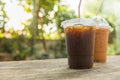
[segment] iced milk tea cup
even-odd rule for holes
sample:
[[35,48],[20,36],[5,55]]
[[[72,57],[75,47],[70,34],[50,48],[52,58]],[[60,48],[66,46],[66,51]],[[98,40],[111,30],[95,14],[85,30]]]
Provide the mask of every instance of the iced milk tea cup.
[[111,28],[108,23],[104,18],[97,16],[98,17],[94,17],[94,20],[96,24],[96,29],[95,42],[94,57],[94,61],[97,62],[106,62],[107,58],[107,50],[108,46],[109,32],[110,28]]

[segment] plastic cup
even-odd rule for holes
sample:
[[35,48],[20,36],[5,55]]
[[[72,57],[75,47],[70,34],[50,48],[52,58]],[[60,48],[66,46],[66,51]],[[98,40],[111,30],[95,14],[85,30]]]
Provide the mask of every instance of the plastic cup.
[[68,60],[69,68],[74,69],[85,69],[92,68],[94,60],[94,51],[95,35],[95,30],[96,30],[95,26],[91,25],[93,24],[93,21],[89,19],[85,19],[85,18],[83,19],[73,19],[62,22],[62,26],[64,27],[64,31],[66,36],[66,43],[68,56]]
[[107,58],[107,51],[108,45],[109,31],[111,27],[110,27],[108,23],[105,19],[98,16],[93,18],[95,19],[94,20],[96,24],[96,29],[95,42],[94,57],[94,62],[106,62]]

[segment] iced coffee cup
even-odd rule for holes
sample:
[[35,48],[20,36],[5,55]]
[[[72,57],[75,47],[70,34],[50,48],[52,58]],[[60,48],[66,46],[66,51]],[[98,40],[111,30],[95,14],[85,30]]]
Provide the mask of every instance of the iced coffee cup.
[[64,27],[64,31],[66,36],[66,43],[68,56],[68,60],[69,68],[74,69],[83,69],[92,68],[94,60],[94,51],[95,35],[95,31],[96,29],[94,25],[93,27],[93,21],[89,19],[81,19],[77,18],[79,19],[73,19],[62,22],[62,26]]
[[94,17],[94,20],[96,24],[96,29],[95,42],[94,56],[94,61],[97,62],[106,62],[107,58],[107,51],[108,43],[109,31],[111,27],[109,25],[106,20],[100,17]]

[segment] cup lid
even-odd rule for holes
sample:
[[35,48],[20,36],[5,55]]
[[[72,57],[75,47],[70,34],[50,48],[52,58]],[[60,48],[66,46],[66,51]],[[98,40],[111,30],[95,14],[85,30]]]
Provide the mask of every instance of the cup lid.
[[102,17],[98,16],[93,16],[95,17],[91,17],[91,20],[92,18],[95,23],[96,27],[100,27],[103,28],[101,27],[111,29],[111,27],[107,21]]
[[61,27],[62,26],[65,28],[69,26],[74,26],[74,25],[78,26],[82,25],[87,26],[93,26],[102,28],[106,28],[111,29],[111,27],[107,21],[102,17],[98,16],[94,16],[90,18],[78,18],[74,19],[66,20],[61,23]]
[[75,18],[77,19],[72,19],[64,21],[61,23],[61,26],[65,27],[63,28],[70,26],[74,26],[74,25],[78,26],[82,25],[87,26],[95,26],[95,21],[93,19],[87,18]]

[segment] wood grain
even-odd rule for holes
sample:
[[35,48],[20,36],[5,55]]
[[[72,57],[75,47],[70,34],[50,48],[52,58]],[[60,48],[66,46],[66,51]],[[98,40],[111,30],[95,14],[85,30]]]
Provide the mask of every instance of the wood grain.
[[67,61],[67,59],[57,59],[41,60],[25,61],[18,61],[4,62],[0,62],[0,80],[119,80],[120,78],[120,56],[109,56],[108,59],[107,63],[95,63],[93,68],[91,69],[76,70],[72,70],[68,68]]

